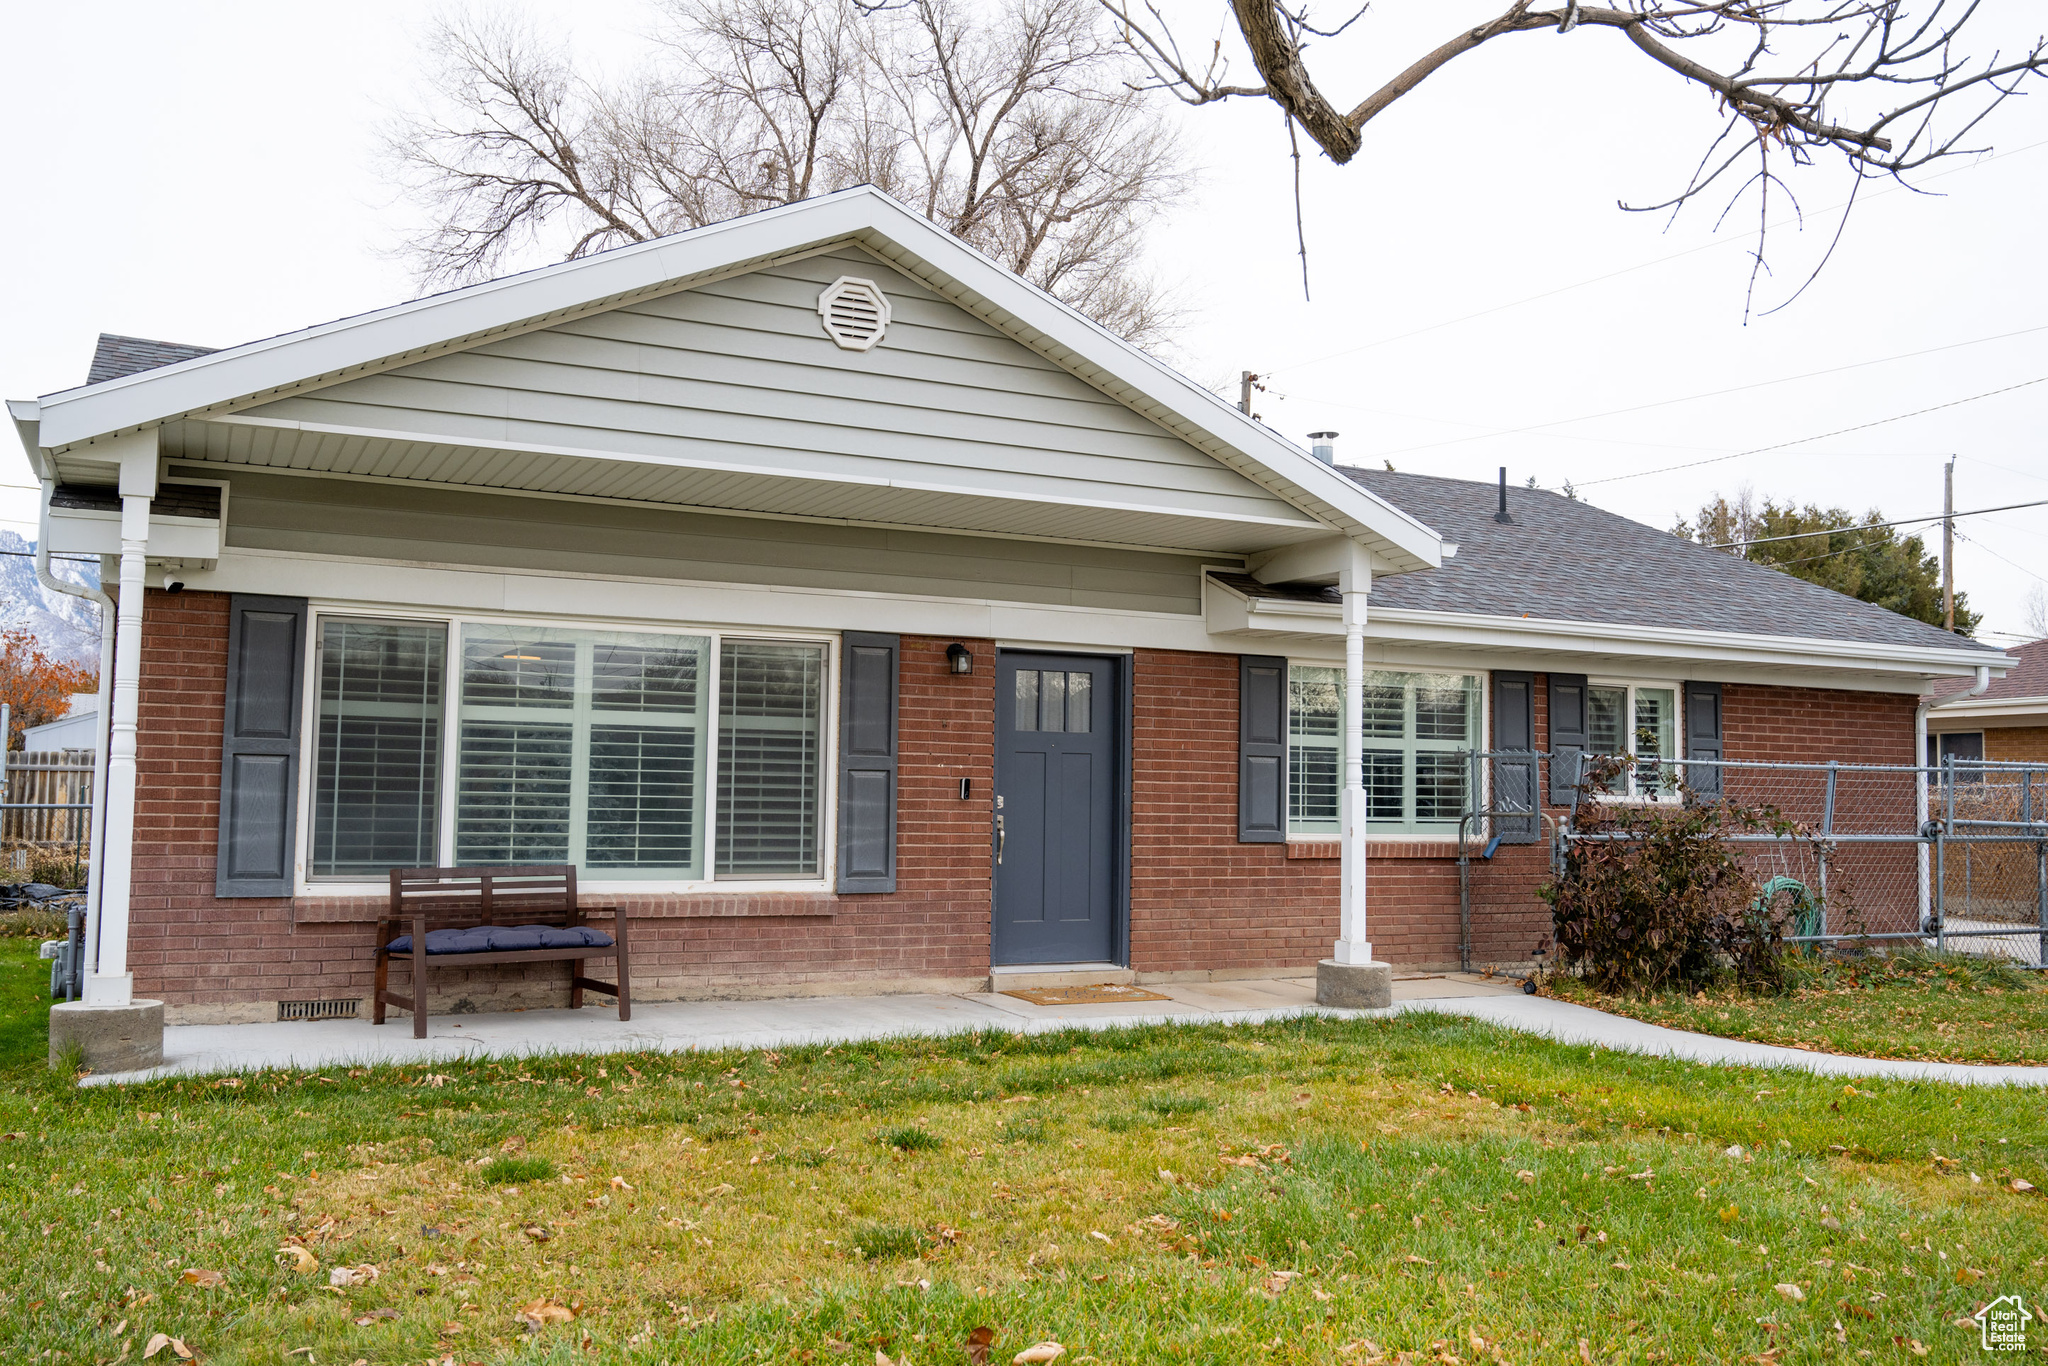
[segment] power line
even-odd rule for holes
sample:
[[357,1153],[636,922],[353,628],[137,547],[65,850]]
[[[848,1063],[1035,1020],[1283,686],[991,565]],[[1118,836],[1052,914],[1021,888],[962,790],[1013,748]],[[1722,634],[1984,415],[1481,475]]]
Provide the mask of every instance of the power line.
[[1985,552],[2000,560],[2016,570],[2041,583],[2048,584],[2048,580],[2016,563],[1973,537],[1966,536],[1957,531],[1958,536]]
[[1941,521],[1945,518],[1958,518],[2048,505],[2048,499],[1985,509],[1917,517],[1885,522],[1869,522],[1840,527],[1732,542],[1708,544],[1707,548],[1716,549],[1734,548],[1792,540],[1806,539],[1812,536],[1891,528],[1927,522]]
[[1743,457],[1810,443],[1946,409],[2006,393],[2048,381],[2048,375],[1971,396],[1817,435],[1677,465],[1584,481],[1573,485],[1579,488],[1689,469]]
[[1640,412],[1665,406],[1723,396],[1781,384],[1798,382],[1848,371],[2048,331],[2048,323],[2028,328],[1794,375],[1778,377],[1735,386],[1511,429],[1499,429],[1478,435],[1462,437],[1375,453],[1383,457],[1488,439],[1494,436],[1532,433],[1554,427]]

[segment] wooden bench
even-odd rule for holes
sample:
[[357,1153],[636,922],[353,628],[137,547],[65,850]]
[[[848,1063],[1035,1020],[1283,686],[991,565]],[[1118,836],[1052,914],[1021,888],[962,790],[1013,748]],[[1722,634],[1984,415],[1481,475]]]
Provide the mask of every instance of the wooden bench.
[[[620,907],[580,905],[574,865],[510,867],[393,869],[387,911],[378,923],[373,1024],[384,1024],[387,1004],[411,1010],[415,1038],[426,1038],[428,988],[434,967],[465,968],[487,964],[563,961],[570,963],[570,1008],[580,1008],[586,988],[616,997],[620,1021],[630,1020],[630,989],[626,915]],[[411,964],[411,996],[399,996],[388,989],[389,967],[394,958]],[[616,959],[616,984],[584,977],[581,965],[590,959]],[[584,925],[586,915],[596,912],[610,919],[609,934]],[[524,927],[540,927],[539,935],[517,933]],[[525,940],[581,941],[523,944]],[[516,946],[491,946],[493,937]]]

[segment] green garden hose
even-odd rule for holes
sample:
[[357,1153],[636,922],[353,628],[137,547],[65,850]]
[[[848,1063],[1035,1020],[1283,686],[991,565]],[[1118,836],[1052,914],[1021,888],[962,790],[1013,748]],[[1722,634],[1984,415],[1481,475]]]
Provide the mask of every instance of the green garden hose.
[[1794,898],[1792,938],[1820,935],[1823,931],[1823,916],[1820,904],[1807,885],[1795,878],[1780,875],[1771,879],[1763,886],[1752,908],[1760,915],[1769,915],[1776,896],[1783,892],[1791,892]]

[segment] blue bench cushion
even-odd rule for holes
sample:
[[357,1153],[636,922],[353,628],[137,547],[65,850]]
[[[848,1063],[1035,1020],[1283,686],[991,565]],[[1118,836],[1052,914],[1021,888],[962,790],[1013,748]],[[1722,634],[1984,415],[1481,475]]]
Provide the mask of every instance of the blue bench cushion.
[[[562,927],[536,924],[516,927],[480,926],[431,930],[426,936],[426,954],[433,955],[526,950],[577,946],[608,947],[615,943],[610,935],[589,926]],[[392,953],[411,953],[413,937],[408,934],[391,941],[386,950]]]

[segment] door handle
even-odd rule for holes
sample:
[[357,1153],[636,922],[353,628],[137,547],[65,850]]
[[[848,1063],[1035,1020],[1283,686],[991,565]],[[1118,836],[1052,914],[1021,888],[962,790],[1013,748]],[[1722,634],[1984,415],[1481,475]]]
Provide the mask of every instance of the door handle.
[[995,816],[996,835],[995,863],[1000,866],[1003,861],[1003,854],[1005,839],[1005,831],[1004,816],[999,812]]

